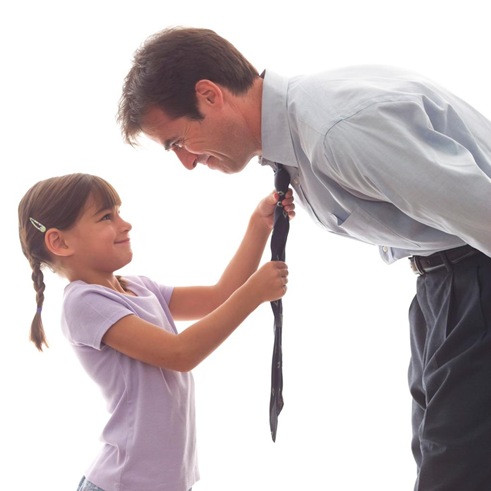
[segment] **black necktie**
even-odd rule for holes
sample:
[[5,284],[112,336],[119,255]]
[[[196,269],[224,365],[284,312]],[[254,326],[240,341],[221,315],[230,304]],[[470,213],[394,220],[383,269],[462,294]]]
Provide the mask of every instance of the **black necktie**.
[[[271,385],[270,412],[270,425],[272,438],[275,442],[278,421],[278,417],[283,407],[284,403],[282,393],[283,385],[282,362],[282,320],[283,312],[281,299],[270,303],[274,314],[274,343],[272,364]],[[281,203],[288,189],[290,182],[290,177],[288,173],[281,164],[277,164],[275,172],[275,188],[279,195],[279,199],[275,210],[273,230],[271,240],[271,244],[272,260],[285,261],[285,249],[289,228],[289,218]]]

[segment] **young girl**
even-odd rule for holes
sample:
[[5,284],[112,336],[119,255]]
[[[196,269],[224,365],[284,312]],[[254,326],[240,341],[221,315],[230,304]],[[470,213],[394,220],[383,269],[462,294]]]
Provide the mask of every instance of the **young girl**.
[[[279,196],[274,193],[262,200],[253,213],[241,244],[216,285],[170,288],[141,276],[120,277],[113,273],[131,262],[130,224],[122,219],[119,213],[121,201],[113,187],[100,177],[84,174],[71,174],[38,182],[28,191],[19,204],[19,230],[22,249],[33,270],[32,277],[36,292],[37,310],[31,326],[31,339],[40,351],[47,344],[41,318],[45,286],[41,267],[46,265],[69,281],[64,294],[62,328],[84,368],[102,389],[110,415],[102,435],[104,445],[79,485],[79,491],[187,491],[199,478],[196,457],[193,378],[189,372],[225,340],[254,309],[264,302],[277,300],[286,293],[287,265],[280,261],[269,262],[257,269],[272,227],[274,210]],[[291,189],[281,202],[291,218],[295,215]],[[201,319],[179,334],[176,329],[174,320]]]

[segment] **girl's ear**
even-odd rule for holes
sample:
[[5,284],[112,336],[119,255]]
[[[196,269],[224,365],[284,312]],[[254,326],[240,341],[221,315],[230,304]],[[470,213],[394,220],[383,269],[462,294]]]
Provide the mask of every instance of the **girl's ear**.
[[45,244],[47,248],[53,255],[58,256],[66,257],[72,255],[73,251],[71,249],[64,239],[63,232],[55,228],[50,228],[45,233]]

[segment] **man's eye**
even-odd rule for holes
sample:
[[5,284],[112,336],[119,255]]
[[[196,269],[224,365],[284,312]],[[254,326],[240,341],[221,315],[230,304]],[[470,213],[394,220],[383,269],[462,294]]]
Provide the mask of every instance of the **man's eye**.
[[178,141],[172,143],[172,148],[182,149],[183,148],[183,144],[182,141],[178,140]]

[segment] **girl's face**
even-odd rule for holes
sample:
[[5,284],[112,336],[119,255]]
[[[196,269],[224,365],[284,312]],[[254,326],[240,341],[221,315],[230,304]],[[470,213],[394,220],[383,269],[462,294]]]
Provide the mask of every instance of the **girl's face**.
[[97,278],[104,278],[131,262],[132,254],[129,233],[132,227],[129,223],[123,220],[119,213],[119,205],[111,208],[101,209],[98,204],[93,198],[89,198],[82,214],[72,228],[64,231],[64,239],[67,245],[72,251],[70,258],[70,269],[73,273],[71,280],[80,279],[91,282],[97,283]]

